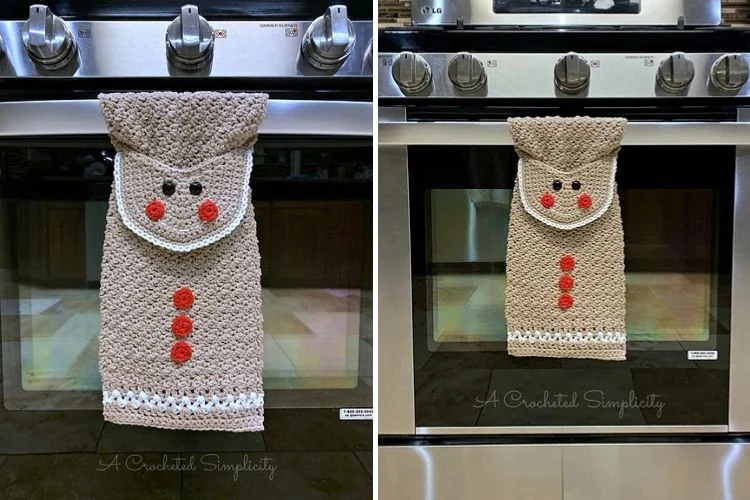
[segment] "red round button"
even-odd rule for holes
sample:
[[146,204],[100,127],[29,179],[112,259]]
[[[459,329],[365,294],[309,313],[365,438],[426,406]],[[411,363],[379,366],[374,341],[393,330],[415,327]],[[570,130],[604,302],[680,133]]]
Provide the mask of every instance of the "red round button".
[[560,268],[564,271],[568,272],[574,270],[575,266],[575,260],[572,256],[568,255],[566,255],[561,258],[560,263]]
[[160,201],[156,200],[152,200],[146,205],[145,212],[148,218],[153,221],[158,221],[164,216],[165,210],[164,204]]
[[174,293],[173,300],[175,307],[182,310],[189,309],[193,305],[194,301],[194,293],[188,288],[184,287],[179,289]]
[[201,221],[208,222],[214,221],[218,218],[219,212],[218,206],[211,200],[204,200],[199,206],[198,212],[198,216]]
[[193,322],[191,318],[186,315],[181,315],[174,318],[171,326],[171,330],[174,335],[179,338],[184,338],[192,332],[193,328]]
[[584,193],[578,196],[578,204],[579,208],[584,209],[589,209],[592,205],[592,199],[590,195],[586,193]]
[[574,302],[573,297],[568,294],[564,294],[559,297],[558,301],[558,305],[561,309],[566,310],[572,307]]
[[566,275],[560,277],[558,285],[559,285],[560,290],[565,292],[569,291],[573,288],[574,284],[574,280],[573,277]]
[[549,193],[544,193],[540,198],[540,203],[543,207],[548,209],[553,207],[555,203],[555,199],[553,195]]
[[183,363],[187,361],[191,358],[192,354],[192,349],[189,343],[182,341],[177,341],[172,347],[170,352],[171,358],[174,362],[179,363]]

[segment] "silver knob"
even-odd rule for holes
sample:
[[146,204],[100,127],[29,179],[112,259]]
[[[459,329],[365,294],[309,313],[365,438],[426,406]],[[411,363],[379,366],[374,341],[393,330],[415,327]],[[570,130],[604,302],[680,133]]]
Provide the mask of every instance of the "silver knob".
[[60,69],[77,57],[77,46],[76,41],[66,23],[52,12],[46,5],[37,4],[30,7],[29,19],[25,22],[22,28],[22,37],[25,48],[30,58],[36,63],[48,69]]
[[685,53],[679,52],[675,52],[662,62],[659,67],[657,74],[657,82],[663,90],[673,93],[678,93],[688,88],[692,82],[695,76],[695,69],[694,64]]
[[214,42],[214,36],[212,27],[199,13],[198,6],[189,4],[181,7],[181,13],[169,26],[166,33],[166,41],[167,55],[170,62],[178,68],[189,71],[201,69],[209,63],[213,56]]
[[431,70],[429,65],[425,59],[419,55],[411,52],[402,52],[396,58],[393,63],[391,70],[392,76],[404,94],[413,94],[421,92],[427,88],[431,81]]
[[486,73],[482,64],[476,57],[467,52],[460,52],[450,60],[447,71],[450,80],[457,89],[467,92],[473,92],[479,90],[486,82]]
[[324,70],[336,70],[344,63],[354,48],[356,40],[354,25],[348,18],[346,5],[331,5],[324,15],[314,20],[308,28],[303,36],[301,48],[304,58],[314,67]]
[[713,65],[711,69],[710,78],[713,85],[721,90],[732,92],[740,90],[747,82],[750,75],[750,68],[747,61],[742,54],[735,53],[725,55],[718,59]]
[[556,87],[561,91],[567,94],[578,94],[587,88],[590,82],[591,74],[591,69],[587,60],[578,54],[571,52],[559,59],[555,66],[554,75]]

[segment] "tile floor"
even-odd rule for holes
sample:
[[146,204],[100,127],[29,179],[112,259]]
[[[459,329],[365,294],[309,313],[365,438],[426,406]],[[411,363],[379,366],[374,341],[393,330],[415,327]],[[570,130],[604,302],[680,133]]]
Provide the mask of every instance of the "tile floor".
[[[264,365],[264,386],[268,389],[343,389],[356,387],[360,377],[370,375],[361,371],[360,352],[371,353],[372,296],[370,291],[331,289],[263,289],[263,307],[265,338]],[[100,388],[98,369],[98,336],[100,325],[98,289],[49,289],[20,285],[18,304],[5,298],[0,306],[4,315],[9,311],[17,311],[20,337],[22,386],[27,391],[50,390],[96,390]]]
[[[657,342],[670,341],[704,341],[709,339],[710,318],[715,312],[710,308],[711,293],[710,274],[658,273],[628,273],[626,277],[627,283],[627,329],[629,340]],[[434,277],[432,282],[434,334],[435,343],[448,343],[499,342],[507,340],[504,312],[505,274],[442,274]]]

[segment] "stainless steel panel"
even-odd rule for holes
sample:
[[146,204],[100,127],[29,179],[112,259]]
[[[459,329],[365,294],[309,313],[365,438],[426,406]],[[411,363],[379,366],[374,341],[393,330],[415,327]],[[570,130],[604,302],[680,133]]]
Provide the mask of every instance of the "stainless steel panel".
[[448,500],[486,498],[550,500],[560,499],[571,500],[672,500],[743,500],[750,497],[750,444],[728,443],[724,444],[650,444],[457,446],[413,447],[379,447],[379,497],[389,499]]
[[[415,419],[414,404],[412,325],[411,268],[408,191],[407,152],[405,147],[392,148],[379,148],[378,175],[378,297],[379,303],[378,350],[378,429],[380,434],[414,434]],[[383,496],[383,498],[399,498],[403,497]]]
[[[525,99],[542,98],[578,99],[585,98],[609,98],[722,97],[738,95],[750,95],[750,84],[746,84],[738,93],[729,93],[716,89],[710,82],[711,67],[724,53],[688,53],[695,66],[695,77],[687,92],[676,94],[666,92],[657,85],[657,72],[660,63],[669,57],[670,53],[579,53],[591,64],[591,80],[588,90],[572,96],[558,91],[554,82],[554,66],[565,53],[472,53],[483,64],[486,74],[485,87],[473,93],[457,91],[448,76],[447,67],[455,53],[418,53],[429,63],[432,73],[432,83],[426,90],[409,98],[455,97],[459,98],[496,97]],[[391,75],[392,62],[397,54],[379,53],[378,95],[382,97],[405,97]]]
[[[504,122],[409,122],[405,123],[379,123],[379,142],[380,146],[433,145],[513,145],[508,124]],[[629,122],[622,144],[627,146],[632,145],[672,146],[687,145],[727,145],[750,146],[750,123],[720,122]]]
[[[747,223],[750,218],[750,147],[737,148],[733,261],[731,326],[732,332],[730,354],[730,381],[729,426],[732,432],[750,432],[750,368],[747,357],[750,352],[750,335],[746,335],[750,327],[750,308],[746,307],[750,300],[750,229]],[[738,118],[740,122],[750,122],[750,109],[741,109]]]
[[415,24],[438,25],[455,25],[457,18],[461,17],[466,25],[557,25],[561,26],[572,25],[676,25],[679,17],[684,16],[687,25],[718,25],[721,20],[721,0],[641,0],[641,14],[497,14],[493,12],[493,0],[414,0],[412,4],[412,19]]
[[[303,34],[311,23],[293,21],[275,22],[225,21],[208,19],[216,35],[213,60],[209,68],[195,72],[185,72],[170,66],[167,61],[165,37],[170,21],[68,21],[80,49],[79,61],[61,70],[49,72],[41,70],[31,61],[22,44],[21,31],[23,21],[0,21],[0,36],[3,40],[6,53],[0,67],[0,83],[6,77],[72,76],[81,77],[162,77],[171,76],[254,77],[289,77],[322,76],[352,77],[372,74],[370,66],[364,63],[367,47],[372,37],[372,21],[355,21],[356,44],[346,62],[335,73],[314,68],[301,58],[300,46]],[[176,6],[175,15],[180,12]]]
[[518,435],[527,434],[538,435],[561,434],[660,434],[723,433],[728,432],[728,426],[716,425],[692,426],[573,426],[551,427],[532,426],[524,427],[520,426],[510,427],[416,427],[416,435]]
[[467,499],[562,500],[562,449],[558,446],[519,446],[457,446],[435,447],[379,447],[378,452],[379,474],[379,498],[386,499],[435,500],[458,500]]
[[[270,100],[268,110],[259,132],[263,135],[368,136],[372,136],[373,106],[369,102]],[[0,103],[0,137],[67,135],[102,134],[107,133],[97,100],[78,100],[76,101],[40,101],[6,102]]]
[[563,446],[563,479],[565,500],[599,500],[606,499],[629,500],[737,500],[750,498],[750,445],[745,443],[728,443],[724,444],[657,444],[581,445]]

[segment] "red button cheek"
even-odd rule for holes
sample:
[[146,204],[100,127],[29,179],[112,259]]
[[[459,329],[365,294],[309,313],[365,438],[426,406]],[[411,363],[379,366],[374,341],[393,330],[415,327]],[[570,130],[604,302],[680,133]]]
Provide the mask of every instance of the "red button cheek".
[[578,196],[578,206],[583,209],[587,209],[591,207],[592,205],[592,199],[590,195],[586,193],[584,193]]
[[548,209],[553,207],[555,203],[555,198],[552,194],[548,193],[544,193],[540,198],[540,203],[543,207]]
[[148,218],[153,221],[158,221],[164,216],[165,210],[164,206],[162,202],[157,200],[152,200],[147,204],[145,208],[145,212]]
[[218,206],[211,200],[206,200],[200,204],[198,210],[198,216],[201,221],[208,222],[214,221],[218,218],[219,212]]

